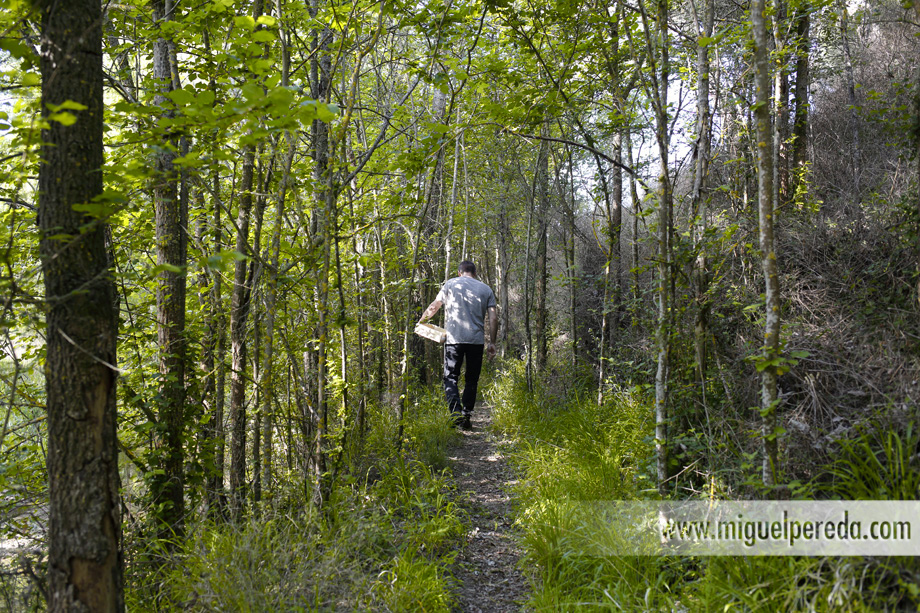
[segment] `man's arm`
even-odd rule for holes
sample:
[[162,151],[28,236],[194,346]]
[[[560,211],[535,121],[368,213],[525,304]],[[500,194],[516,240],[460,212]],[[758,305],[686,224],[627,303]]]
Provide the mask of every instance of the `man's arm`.
[[489,339],[487,352],[490,358],[495,357],[496,351],[495,342],[497,338],[498,326],[498,316],[496,307],[489,307],[488,311],[489,321]]
[[423,323],[435,315],[442,306],[442,302],[436,299],[431,303],[423,313],[418,323]]

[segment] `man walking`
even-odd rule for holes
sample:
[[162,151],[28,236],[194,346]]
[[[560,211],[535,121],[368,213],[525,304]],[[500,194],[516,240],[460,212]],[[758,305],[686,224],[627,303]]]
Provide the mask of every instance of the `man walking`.
[[[445,327],[447,334],[445,353],[443,382],[448,406],[456,423],[467,430],[471,429],[471,416],[475,403],[484,350],[491,359],[496,353],[495,343],[498,326],[496,303],[494,292],[477,278],[475,265],[470,260],[459,263],[459,276],[445,282],[434,301],[429,305],[422,315],[419,323],[424,323],[436,314],[441,306],[445,307]],[[458,388],[458,382],[463,361],[466,360],[465,386],[461,397]],[[489,318],[489,341],[486,349],[484,327],[487,313]]]

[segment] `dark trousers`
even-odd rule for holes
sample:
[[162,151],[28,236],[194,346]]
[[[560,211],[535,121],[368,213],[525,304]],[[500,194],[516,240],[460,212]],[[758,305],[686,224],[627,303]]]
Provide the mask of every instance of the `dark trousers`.
[[[462,413],[466,415],[471,415],[475,404],[484,351],[484,344],[445,344],[444,374],[443,381],[448,406],[453,414],[458,415]],[[464,388],[461,401],[458,385],[461,368],[466,358],[466,370]]]

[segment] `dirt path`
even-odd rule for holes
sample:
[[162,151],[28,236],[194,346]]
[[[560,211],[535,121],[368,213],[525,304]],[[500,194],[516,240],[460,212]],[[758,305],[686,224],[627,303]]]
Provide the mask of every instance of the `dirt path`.
[[461,443],[450,452],[454,475],[471,520],[466,545],[458,558],[454,573],[460,585],[458,611],[465,613],[483,613],[520,611],[529,591],[528,582],[517,566],[521,553],[512,536],[512,516],[509,489],[514,483],[514,477],[487,428],[491,422],[491,407],[479,405],[473,415],[473,431],[460,431],[463,437]]

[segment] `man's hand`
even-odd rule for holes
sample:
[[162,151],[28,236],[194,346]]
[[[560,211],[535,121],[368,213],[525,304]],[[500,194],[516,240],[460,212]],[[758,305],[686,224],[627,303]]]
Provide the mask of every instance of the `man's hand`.
[[487,348],[487,354],[490,359],[494,358],[496,354],[496,348],[493,342],[489,342]]

